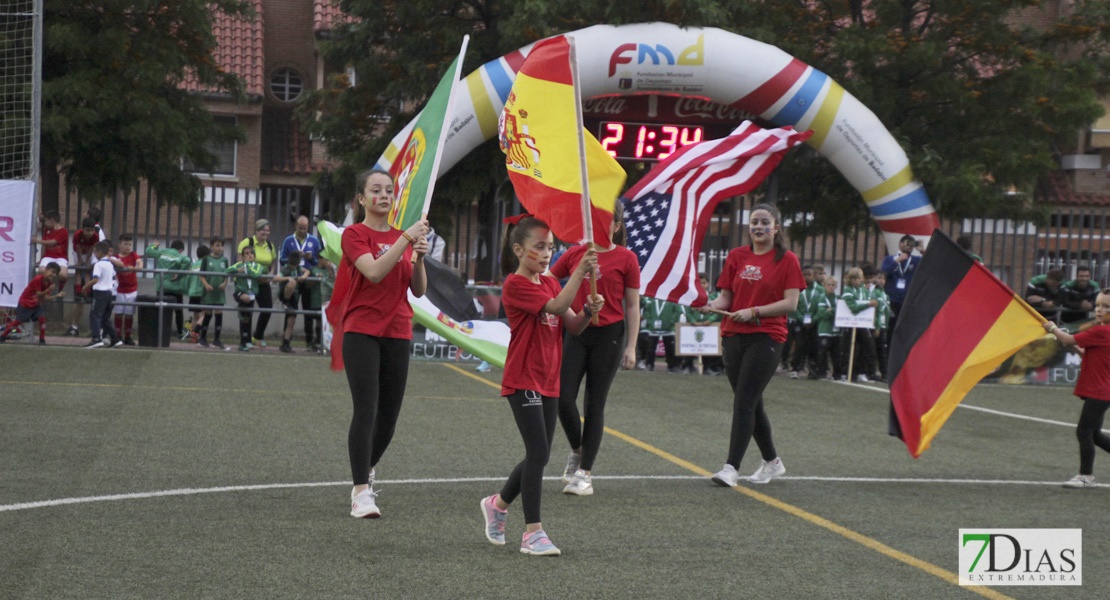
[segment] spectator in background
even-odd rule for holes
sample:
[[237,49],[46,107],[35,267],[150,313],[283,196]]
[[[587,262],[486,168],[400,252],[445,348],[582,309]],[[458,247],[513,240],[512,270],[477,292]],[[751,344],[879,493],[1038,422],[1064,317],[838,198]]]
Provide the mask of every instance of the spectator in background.
[[875,350],[876,369],[873,377],[878,381],[886,381],[888,327],[891,312],[889,306],[889,300],[885,292],[885,275],[869,264],[864,265],[865,280],[870,290],[870,298],[877,302],[875,317],[875,328],[872,333]]
[[1026,288],[1025,295],[1026,301],[1043,316],[1047,319],[1059,324],[1060,311],[1063,301],[1063,291],[1062,286],[1065,274],[1059,269],[1051,269],[1045,274],[1032,277]]
[[1076,279],[1063,283],[1062,290],[1062,305],[1064,309],[1061,315],[1061,322],[1069,323],[1087,319],[1090,312],[1094,310],[1095,301],[1100,291],[1099,287],[1092,283],[1091,270],[1089,266],[1078,266],[1076,272]]
[[[841,336],[840,331],[835,325],[835,316],[838,299],[836,278],[829,276],[823,278],[824,296],[815,299],[815,308],[814,317],[816,325],[818,344],[816,367],[817,376],[821,379],[833,379],[838,380],[844,376],[845,369],[841,360],[840,341]],[[829,371],[831,362],[831,377]]]
[[[703,375],[716,376],[721,375],[724,371],[723,359],[721,355],[706,355],[701,357]],[[708,303],[716,300],[720,293],[715,287],[710,287],[709,277],[703,273],[699,273],[699,281],[704,289],[707,291],[707,297]],[[706,324],[721,323],[721,315],[717,313],[702,313],[695,310],[694,313],[697,317],[696,322]]]
[[[111,316],[113,300],[117,288],[115,269],[109,258],[111,244],[105,240],[95,243],[93,251],[96,259],[93,266],[92,276],[85,285],[85,290],[92,292],[93,305],[90,311],[90,319],[91,341],[84,348],[117,347],[123,344],[113,325]],[[104,341],[102,337],[105,333],[109,341]]]
[[69,232],[61,223],[60,214],[55,210],[49,210],[44,212],[40,218],[40,224],[41,228],[39,236],[32,238],[32,242],[42,246],[43,251],[39,266],[39,272],[44,273],[47,266],[51,263],[58,264],[59,270],[57,285],[59,290],[63,290],[68,278],[69,254]]
[[[854,347],[855,357],[850,356],[853,350],[852,329],[845,330],[843,339],[841,343],[845,351],[844,363],[851,365],[851,370],[857,373],[855,380],[862,383],[869,382],[869,374],[874,373],[875,353],[873,334],[873,327],[861,328],[855,333]],[[857,314],[869,308],[877,307],[878,302],[870,298],[870,291],[865,284],[864,271],[859,267],[854,267],[845,274],[845,283],[841,296],[848,308],[853,314]]]
[[182,342],[188,339],[193,343],[198,343],[200,330],[203,326],[205,312],[201,306],[204,293],[204,288],[197,273],[201,271],[204,262],[210,254],[210,247],[201,244],[196,251],[196,259],[191,262],[189,269],[192,273],[182,276],[184,280],[183,288],[192,312],[191,321],[185,326],[186,330],[181,337]]
[[84,285],[90,280],[93,263],[93,248],[100,240],[99,231],[93,218],[87,216],[82,219],[82,228],[75,233],[73,239],[75,276],[74,281],[74,305],[71,316],[70,325],[65,334],[67,336],[77,336],[79,332],[79,324],[83,314],[83,305],[92,301],[89,287]]
[[37,320],[39,325],[39,345],[45,345],[46,317],[42,306],[43,302],[64,296],[64,290],[54,293],[58,279],[61,268],[55,263],[48,263],[44,268],[42,273],[34,277],[25,288],[17,302],[15,310],[14,319],[10,321],[0,334],[0,343],[5,342],[13,330],[23,323],[30,323]]
[[202,297],[200,302],[205,308],[202,314],[202,322],[198,335],[198,344],[204,347],[208,347],[207,334],[210,323],[213,327],[213,346],[219,349],[227,349],[221,340],[221,335],[223,320],[223,307],[226,301],[225,291],[227,284],[226,276],[220,275],[210,275],[204,273],[209,272],[225,273],[229,268],[229,260],[224,256],[223,251],[224,241],[220,238],[212,238],[210,242],[210,252],[202,261],[201,267],[197,279],[202,287]]
[[[445,256],[445,240],[435,232],[434,228],[429,228],[426,238],[429,244],[429,250],[427,257],[440,262],[444,262]],[[551,264],[556,264],[556,261],[553,260]]]
[[[270,281],[277,268],[279,255],[273,243],[269,241],[271,230],[270,222],[265,219],[258,219],[255,223],[255,231],[254,235],[244,239],[237,245],[237,253],[241,255],[245,247],[253,248],[255,256],[255,262],[263,268],[263,273],[256,297],[257,306],[261,309],[273,309],[273,294]],[[265,347],[266,343],[264,339],[271,313],[267,312],[260,312],[255,327],[253,343],[260,347]]]
[[[914,236],[906,234],[902,237],[899,243],[899,253],[885,257],[879,269],[884,273],[886,280],[885,290],[889,299],[892,314],[889,325],[889,330],[893,330],[896,325],[896,321],[901,311],[906,294],[921,259],[921,255],[915,255],[914,251],[918,248],[918,241]],[[848,285],[847,279],[844,286]]]
[[282,342],[279,350],[284,353],[292,353],[291,342],[296,319],[296,311],[301,302],[301,291],[306,279],[310,276],[310,271],[301,264],[302,258],[300,251],[294,250],[288,255],[286,264],[282,266],[278,276],[273,279],[274,283],[279,284],[279,296],[286,311]]
[[118,286],[113,309],[115,327],[125,345],[136,345],[131,335],[134,320],[135,308],[133,304],[137,297],[137,271],[143,270],[143,259],[133,249],[133,236],[129,234],[123,234],[119,236],[118,253],[114,258],[123,266],[116,266]]
[[98,241],[110,241],[101,223],[103,214],[101,208],[94,206],[89,206],[84,213],[84,217],[90,218],[93,220],[97,234]]
[[[191,261],[184,253],[184,243],[180,240],[174,240],[167,249],[161,249],[157,240],[145,250],[144,255],[154,261],[153,267],[164,270],[187,271],[191,268]],[[173,303],[182,304],[186,291],[187,275],[182,273],[165,273],[156,275],[159,295],[168,297]],[[174,308],[175,322],[176,326],[175,335],[180,338],[184,332],[184,314],[182,308]]]
[[[800,292],[797,306],[794,312],[788,315],[788,325],[789,331],[786,345],[783,351],[783,365],[787,365],[787,353],[792,347],[793,353],[789,360],[790,374],[791,379],[798,379],[807,362],[811,363],[815,360],[816,350],[816,332],[813,322],[814,301],[825,292],[815,279],[815,269],[811,266],[807,265],[802,268],[803,279],[806,284],[806,288]],[[810,372],[810,378],[816,379],[815,373]]]
[[677,304],[654,298],[641,297],[641,324],[638,343],[643,363],[637,368],[655,371],[656,350],[661,340],[665,350],[666,362],[668,370],[678,370],[678,362],[675,355],[675,326],[680,320],[682,313],[682,307]]
[[978,262],[983,263],[983,259],[972,251],[971,237],[965,233],[957,237],[956,242],[959,247],[969,254],[972,258]]
[[241,262],[236,263],[228,268],[228,273],[234,275],[234,287],[233,298],[239,308],[240,328],[240,341],[239,350],[245,352],[251,350],[251,328],[253,313],[251,309],[254,305],[258,289],[260,289],[259,279],[265,272],[263,267],[255,262],[255,249],[251,245],[243,249],[240,254]]
[[[320,254],[324,247],[322,241],[317,237],[309,233],[310,225],[308,217],[302,215],[296,219],[294,233],[284,240],[280,252],[280,263],[282,267],[286,265],[292,252],[297,251],[301,253],[301,265],[310,272],[317,267]],[[312,314],[303,314],[306,345],[308,349],[313,350],[319,339],[315,332],[317,327],[318,317]],[[311,294],[309,288],[312,282],[305,281],[300,283],[297,292],[300,299],[300,308],[306,311],[310,310]]]

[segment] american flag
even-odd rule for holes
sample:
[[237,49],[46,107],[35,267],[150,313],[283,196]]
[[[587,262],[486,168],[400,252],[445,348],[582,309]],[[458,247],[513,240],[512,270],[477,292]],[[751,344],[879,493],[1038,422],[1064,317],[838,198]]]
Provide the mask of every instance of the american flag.
[[696,261],[711,217],[717,204],[723,199],[749,192],[761,183],[779,163],[787,150],[809,138],[813,131],[797,132],[788,127],[765,130],[747,120],[727,137],[685,146],[658,164],[623,196],[629,249],[636,253],[641,267],[641,295],[692,306],[701,306],[707,302],[707,295],[698,282]]

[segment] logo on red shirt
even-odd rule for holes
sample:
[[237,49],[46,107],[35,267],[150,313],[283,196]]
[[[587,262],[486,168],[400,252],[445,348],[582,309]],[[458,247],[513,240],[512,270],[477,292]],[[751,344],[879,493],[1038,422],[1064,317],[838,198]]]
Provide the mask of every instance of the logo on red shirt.
[[537,317],[539,324],[554,328],[558,328],[560,325],[560,320],[558,316],[544,312],[540,312]]
[[761,280],[763,276],[759,267],[754,265],[745,265],[744,269],[738,276],[741,280],[757,281]]
[[377,243],[378,251],[375,255],[375,259],[379,258],[389,251],[392,245],[391,244],[387,244]]

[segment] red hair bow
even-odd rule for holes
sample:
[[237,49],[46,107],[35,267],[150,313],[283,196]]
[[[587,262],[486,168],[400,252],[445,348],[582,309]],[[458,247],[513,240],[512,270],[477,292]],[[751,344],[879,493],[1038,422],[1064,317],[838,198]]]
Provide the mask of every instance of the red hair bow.
[[511,225],[518,225],[520,221],[524,218],[534,216],[531,214],[526,212],[521,214],[507,217],[503,219],[503,223]]

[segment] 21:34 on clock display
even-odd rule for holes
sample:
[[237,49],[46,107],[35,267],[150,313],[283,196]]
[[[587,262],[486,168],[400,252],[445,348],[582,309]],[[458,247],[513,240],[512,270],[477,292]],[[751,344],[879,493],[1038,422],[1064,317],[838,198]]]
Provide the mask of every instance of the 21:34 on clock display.
[[601,121],[599,125],[599,140],[606,151],[615,158],[646,161],[662,160],[683,146],[702,141],[705,134],[703,126],[682,125],[658,123],[636,123],[609,121]]

